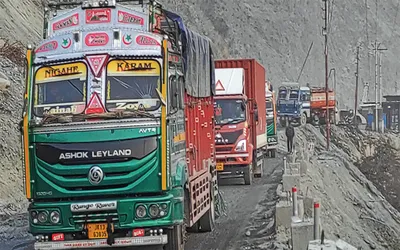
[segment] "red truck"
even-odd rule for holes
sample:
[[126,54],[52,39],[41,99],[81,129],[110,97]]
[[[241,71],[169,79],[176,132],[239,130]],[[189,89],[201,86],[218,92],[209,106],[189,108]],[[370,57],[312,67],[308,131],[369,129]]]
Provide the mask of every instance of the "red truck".
[[265,70],[263,66],[254,59],[230,59],[228,60],[215,60],[215,67],[216,82],[215,111],[215,141],[218,178],[244,178],[245,185],[251,185],[253,177],[261,177],[263,172],[262,168],[265,161],[265,155],[267,144],[265,90]]
[[[314,124],[318,124],[322,121],[324,123],[326,123],[326,93],[325,88],[317,87],[311,87],[311,96],[310,100],[311,114],[312,123]],[[335,109],[336,105],[335,97],[335,93],[332,89],[328,89],[328,107],[330,124],[334,122]]]

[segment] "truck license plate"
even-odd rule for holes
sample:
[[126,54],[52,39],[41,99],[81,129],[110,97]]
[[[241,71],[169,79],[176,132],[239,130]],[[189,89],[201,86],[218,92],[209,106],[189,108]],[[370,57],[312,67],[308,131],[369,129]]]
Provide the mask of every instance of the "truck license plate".
[[[108,238],[107,227],[107,223],[100,223],[96,224],[88,224],[88,238],[91,239],[104,239]],[[114,228],[112,224],[112,232]]]
[[217,171],[223,171],[224,169],[224,164],[222,163],[217,163],[216,166]]

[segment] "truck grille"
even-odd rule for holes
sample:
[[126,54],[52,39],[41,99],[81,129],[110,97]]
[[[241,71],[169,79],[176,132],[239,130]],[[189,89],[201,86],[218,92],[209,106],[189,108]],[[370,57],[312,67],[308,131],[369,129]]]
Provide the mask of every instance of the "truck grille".
[[230,132],[222,132],[220,133],[222,137],[223,138],[216,138],[216,145],[222,145],[231,144],[235,144],[239,136],[242,135],[243,131],[241,130],[236,130],[238,131]]
[[[81,158],[79,163],[75,160],[74,164],[64,159],[64,162],[60,162],[55,163],[56,158],[44,157],[45,153],[43,150],[53,149],[58,151],[63,150],[67,152],[82,151],[83,143],[71,143],[67,146],[58,144],[37,145],[36,150],[36,172],[42,183],[44,183],[61,194],[57,195],[53,194],[54,197],[64,194],[73,195],[82,195],[86,194],[95,195],[103,195],[107,192],[127,192],[138,186],[144,180],[142,176],[156,175],[157,170],[160,166],[159,158],[158,141],[157,137],[149,137],[147,138],[133,139],[125,141],[126,148],[131,149],[131,154],[127,157],[126,155],[120,158],[113,156],[95,159],[87,159],[85,163]],[[122,140],[114,142],[109,142],[91,143],[87,149],[105,150],[104,148],[113,149],[114,145],[119,144],[120,149]],[[89,172],[94,167],[99,167],[103,173],[104,178],[98,183],[94,184],[89,181]],[[156,185],[154,185],[154,190],[158,190]]]
[[112,222],[118,222],[119,220],[118,213],[98,213],[98,212],[95,214],[77,214],[72,216],[72,223],[75,224],[86,223],[90,223],[107,222],[107,218],[111,217]]
[[216,152],[231,152],[233,148],[234,147],[216,147]]

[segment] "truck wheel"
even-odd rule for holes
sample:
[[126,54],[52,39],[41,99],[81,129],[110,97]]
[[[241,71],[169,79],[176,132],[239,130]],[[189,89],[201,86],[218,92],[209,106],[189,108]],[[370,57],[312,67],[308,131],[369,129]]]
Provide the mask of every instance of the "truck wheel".
[[215,208],[214,197],[212,197],[210,196],[211,197],[211,202],[210,209],[202,216],[198,222],[199,228],[199,232],[212,232],[214,228],[215,222]]
[[184,246],[183,229],[182,225],[175,225],[174,227],[167,232],[168,237],[168,241],[167,245],[164,246],[164,250],[184,250]]
[[301,126],[304,126],[307,122],[307,117],[305,113],[304,112],[301,116],[300,123]]
[[276,158],[276,150],[271,150],[271,158]]
[[286,119],[280,119],[280,124],[282,127],[286,127]]
[[312,121],[314,126],[318,126],[320,122],[319,116],[316,114],[313,115],[313,120]]
[[252,169],[252,164],[249,164],[246,168],[244,172],[244,179],[245,185],[251,185],[252,183],[253,176]]

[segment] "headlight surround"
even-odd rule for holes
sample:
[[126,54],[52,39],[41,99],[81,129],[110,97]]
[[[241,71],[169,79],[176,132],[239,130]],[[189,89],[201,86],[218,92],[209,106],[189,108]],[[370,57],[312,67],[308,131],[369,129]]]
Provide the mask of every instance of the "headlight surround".
[[245,139],[240,140],[237,144],[236,143],[235,151],[240,152],[245,152],[247,148],[247,143]]

